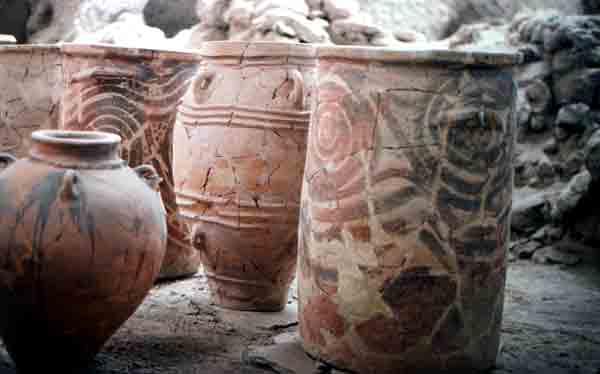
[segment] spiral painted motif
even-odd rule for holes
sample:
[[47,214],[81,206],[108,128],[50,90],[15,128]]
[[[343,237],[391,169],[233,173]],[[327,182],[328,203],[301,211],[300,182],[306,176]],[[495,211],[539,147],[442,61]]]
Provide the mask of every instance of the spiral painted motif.
[[62,128],[69,129],[106,131],[120,135],[122,139],[121,157],[131,166],[150,164],[154,166],[163,180],[161,184],[161,192],[168,214],[169,244],[161,275],[164,278],[180,276],[195,272],[199,264],[199,256],[189,243],[189,233],[187,227],[177,218],[171,161],[172,133],[175,120],[176,109],[198,67],[198,62],[163,58],[158,57],[151,60],[123,60],[106,58],[97,60],[73,57],[67,63],[66,70],[70,78],[64,100]]
[[489,367],[495,360],[502,311],[512,187],[511,157],[514,151],[514,106],[516,91],[511,75],[507,70],[472,67],[449,69],[431,66],[373,65],[323,59],[319,66],[318,104],[309,131],[309,144],[302,197],[299,243],[300,328],[304,346],[310,353],[339,366],[365,373],[393,373],[416,368],[444,369]]

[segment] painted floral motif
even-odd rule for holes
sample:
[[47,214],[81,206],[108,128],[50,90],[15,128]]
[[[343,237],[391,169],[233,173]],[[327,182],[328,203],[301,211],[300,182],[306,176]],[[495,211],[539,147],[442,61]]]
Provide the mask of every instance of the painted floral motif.
[[474,66],[455,69],[427,66],[365,64],[323,59],[319,66],[318,106],[312,119],[301,207],[299,292],[301,332],[305,348],[312,354],[341,366],[363,373],[393,373],[414,368],[444,369],[461,358],[464,368],[484,368],[492,366],[495,358],[489,354],[498,347],[505,268],[505,258],[511,203],[515,87],[509,71]]

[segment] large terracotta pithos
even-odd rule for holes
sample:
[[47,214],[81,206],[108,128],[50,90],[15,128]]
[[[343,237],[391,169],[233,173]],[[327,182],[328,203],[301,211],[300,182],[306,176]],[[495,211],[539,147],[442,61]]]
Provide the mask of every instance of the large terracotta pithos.
[[179,109],[174,136],[174,162],[175,184],[179,212],[192,228],[192,239],[196,248],[200,250],[204,267],[214,299],[220,306],[242,310],[274,311],[282,309],[286,303],[288,290],[295,273],[297,246],[297,228],[302,175],[305,158],[307,134],[315,75],[315,52],[312,46],[288,43],[209,42],[204,44],[200,50],[203,60],[202,65]]
[[63,102],[61,128],[75,130],[97,130],[115,133],[123,137],[122,156],[132,168],[142,164],[150,164],[154,166],[163,180],[161,192],[168,214],[169,244],[159,279],[180,277],[196,273],[200,264],[200,255],[190,244],[186,227],[177,219],[171,162],[172,138],[176,109],[200,63],[199,55],[190,52],[160,51],[126,48],[103,45],[64,44],[62,48],[66,87]]
[[377,48],[325,47],[319,49],[317,105],[310,127],[302,196],[299,241],[299,321],[303,346],[310,355],[338,366],[365,374],[386,374],[445,369],[484,369],[493,367],[498,350],[506,269],[513,172],[511,161],[514,152],[516,90],[510,67],[520,60],[516,54],[438,51],[409,51]]
[[[19,371],[27,373],[56,372],[64,373],[86,365],[100,349],[103,344],[136,309],[151,288],[159,272],[167,241],[165,211],[158,192],[159,177],[151,166],[144,165],[132,170],[118,157],[120,137],[107,133],[47,131],[33,132],[29,156],[13,163],[0,174],[0,335]],[[0,154],[0,161],[11,163],[15,159],[7,154]]]
[[61,64],[60,47],[51,45],[0,45],[0,152],[9,153],[17,157],[23,157],[27,155],[30,143],[30,134],[34,131],[40,129],[56,129],[58,125],[59,111],[59,104],[63,87],[63,73]]

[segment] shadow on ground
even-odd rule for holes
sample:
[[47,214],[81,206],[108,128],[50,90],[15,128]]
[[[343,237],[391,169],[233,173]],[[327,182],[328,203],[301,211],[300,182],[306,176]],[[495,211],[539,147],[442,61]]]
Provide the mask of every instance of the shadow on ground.
[[[292,374],[312,374],[328,372],[303,354],[297,340],[297,326],[295,292],[293,292],[285,312],[261,314],[220,309],[210,302],[206,280],[201,274],[194,278],[157,286],[136,313],[113,337],[98,356],[89,374],[125,373],[141,374],[168,373],[265,374],[271,373]],[[494,374],[517,373],[575,373],[600,374],[600,262],[593,257],[574,267],[546,266],[523,261],[510,263],[503,326],[503,345]],[[14,374],[15,370],[4,348],[0,344],[0,374]]]

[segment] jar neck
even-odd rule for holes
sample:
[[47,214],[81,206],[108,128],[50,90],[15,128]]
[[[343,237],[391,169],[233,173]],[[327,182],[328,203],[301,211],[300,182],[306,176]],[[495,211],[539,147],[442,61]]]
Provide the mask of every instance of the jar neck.
[[48,163],[59,167],[83,169],[93,169],[116,168],[122,167],[124,162],[120,157],[120,137],[116,135],[102,132],[80,131],[43,130],[32,133],[32,144],[29,153],[31,159]]

